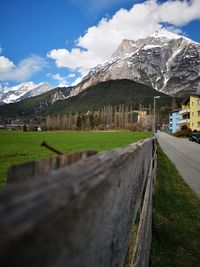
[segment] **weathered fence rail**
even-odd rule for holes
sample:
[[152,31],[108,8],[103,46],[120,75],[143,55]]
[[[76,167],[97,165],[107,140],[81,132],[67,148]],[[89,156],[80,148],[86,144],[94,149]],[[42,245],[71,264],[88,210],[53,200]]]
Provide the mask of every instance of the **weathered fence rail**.
[[84,159],[97,153],[97,151],[93,150],[89,150],[87,151],[72,153],[68,155],[61,155],[44,159],[38,160],[33,161],[19,165],[16,165],[10,168],[8,172],[7,179],[7,184],[16,183],[27,181],[28,181],[34,178],[42,175],[43,176],[47,175],[54,170],[56,170],[65,166],[69,166],[82,159]]
[[151,239],[152,187],[152,180],[155,170],[155,139],[149,138],[124,148],[100,153],[80,160],[69,166],[63,166],[59,168],[49,168],[49,172],[34,174],[31,179],[25,178],[25,182],[18,178],[13,180],[14,184],[9,184],[0,194],[0,266],[36,266],[49,267],[53,266],[86,267],[101,267],[124,266],[129,245],[131,230],[138,212],[142,206],[132,266],[148,266],[148,262]]

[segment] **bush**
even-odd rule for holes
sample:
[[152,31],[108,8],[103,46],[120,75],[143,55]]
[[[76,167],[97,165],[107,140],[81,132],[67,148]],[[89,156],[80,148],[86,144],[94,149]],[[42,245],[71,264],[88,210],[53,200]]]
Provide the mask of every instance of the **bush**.
[[189,137],[190,133],[192,132],[191,129],[187,128],[188,129],[182,129],[182,130],[175,133],[174,132],[174,136],[179,137]]

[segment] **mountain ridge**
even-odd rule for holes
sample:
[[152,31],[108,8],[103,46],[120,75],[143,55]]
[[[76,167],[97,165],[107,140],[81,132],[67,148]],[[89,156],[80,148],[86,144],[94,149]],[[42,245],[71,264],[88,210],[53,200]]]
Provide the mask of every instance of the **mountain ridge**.
[[52,105],[58,100],[67,98],[71,89],[71,87],[58,87],[41,94],[34,97],[27,98],[17,102],[4,105],[0,105],[0,117],[12,117],[10,118],[17,117],[23,117],[35,115],[38,115]]
[[44,112],[47,114],[63,114],[71,112],[86,112],[89,110],[94,110],[102,108],[109,105],[114,106],[122,104],[131,106],[135,109],[139,109],[141,105],[148,108],[150,104],[153,108],[153,100],[154,96],[159,95],[162,97],[160,103],[157,103],[157,108],[166,107],[166,106],[170,107],[171,105],[172,97],[165,94],[161,92],[158,92],[154,89],[143,84],[138,83],[134,81],[124,79],[122,80],[111,80],[99,83],[88,88],[77,95],[66,99],[61,101],[58,101],[47,110]]
[[76,95],[90,86],[106,80],[129,79],[148,85],[159,91],[163,92],[170,95],[185,94],[200,91],[200,44],[186,37],[175,34],[163,29],[145,38],[134,41],[132,40],[123,40],[116,51],[113,54],[111,58],[91,70],[83,79],[80,83],[73,88],[70,94],[72,96]]
[[102,82],[88,88],[76,96],[67,98],[67,95],[61,100],[52,103],[53,96],[52,91],[54,94],[61,91],[62,89],[65,94],[67,89],[69,95],[71,88],[58,88],[48,92],[42,95],[27,99],[16,103],[0,106],[0,112],[1,116],[9,118],[10,117],[24,117],[40,116],[45,117],[50,114],[51,115],[66,114],[72,112],[86,112],[89,110],[94,110],[102,108],[105,106],[111,105],[114,106],[122,104],[133,106],[136,110],[142,105],[148,108],[150,104],[153,107],[153,96],[160,95],[161,97],[157,106],[159,109],[168,107],[170,109],[171,105],[172,97],[168,96],[149,87],[145,85],[137,83],[138,82],[127,80],[112,80],[110,81]]
[[[64,90],[56,90],[52,101],[62,100],[67,97],[69,98],[78,94],[90,87],[102,82],[110,80],[124,80],[122,79],[132,80],[151,87],[160,92],[171,95],[187,95],[194,92],[200,91],[200,44],[186,37],[178,35],[162,29],[145,38],[136,40],[136,41],[124,39],[119,46],[117,50],[113,53],[112,57],[94,68],[86,75],[80,83],[73,87],[68,87],[71,89],[66,89],[66,93],[63,94]],[[20,101],[24,99],[36,96],[53,89],[48,83],[35,84],[32,82],[27,82],[17,86],[0,89],[0,105]]]
[[16,86],[9,87],[5,87],[0,90],[0,103],[3,104],[7,104],[17,102],[29,97],[33,97],[41,94],[53,89],[53,88],[50,84],[46,82],[41,82],[43,83],[36,84],[32,82],[25,82]]

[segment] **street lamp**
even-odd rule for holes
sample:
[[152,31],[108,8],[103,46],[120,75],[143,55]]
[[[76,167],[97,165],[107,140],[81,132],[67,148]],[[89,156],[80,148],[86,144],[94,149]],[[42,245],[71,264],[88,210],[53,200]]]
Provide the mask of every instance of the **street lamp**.
[[156,134],[156,99],[159,99],[161,97],[159,96],[154,96],[154,108],[153,123],[153,135],[155,138]]

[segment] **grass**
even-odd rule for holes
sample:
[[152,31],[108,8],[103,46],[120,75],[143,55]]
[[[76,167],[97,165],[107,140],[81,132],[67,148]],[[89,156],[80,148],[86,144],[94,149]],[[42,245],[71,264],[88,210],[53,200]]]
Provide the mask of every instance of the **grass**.
[[69,153],[75,151],[90,149],[94,149],[100,151],[108,150],[114,148],[119,147],[123,147],[129,144],[145,138],[150,136],[152,134],[149,132],[130,132],[126,131],[118,132],[71,132],[63,131],[41,132],[30,132],[12,131],[8,131],[2,130],[0,133],[0,188],[5,183],[6,179],[6,175],[7,171],[10,166],[32,160],[37,159],[53,156],[54,154],[45,148],[39,145],[44,141],[56,148],[64,153]]
[[[200,201],[185,183],[172,163],[158,146],[158,162],[157,183],[156,192],[153,199],[153,236],[150,261],[152,267],[174,267],[199,267],[200,259]],[[54,155],[49,150],[39,146],[44,140],[51,145],[65,153],[81,150],[90,149],[95,149],[99,151],[107,150],[117,147],[123,147],[130,143],[132,143],[150,136],[151,134],[147,132],[143,133],[123,132],[68,132],[64,131],[48,132],[33,132],[5,131],[0,131],[0,185],[4,185],[7,170],[11,165]]]
[[168,266],[171,267],[195,267],[200,266],[200,201],[185,183],[172,163],[158,146],[158,161],[157,184],[157,189],[153,201],[153,237],[151,253],[151,266],[162,267]]

